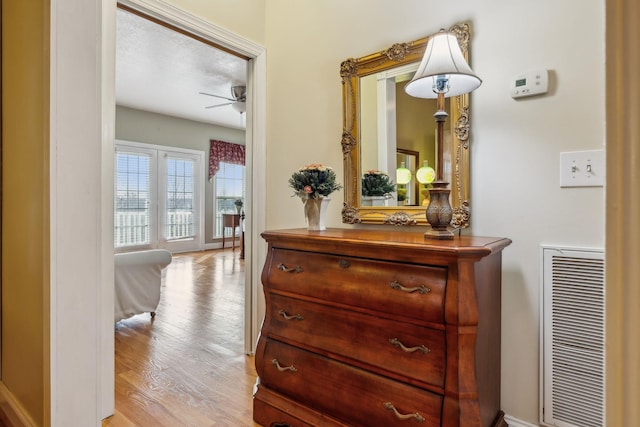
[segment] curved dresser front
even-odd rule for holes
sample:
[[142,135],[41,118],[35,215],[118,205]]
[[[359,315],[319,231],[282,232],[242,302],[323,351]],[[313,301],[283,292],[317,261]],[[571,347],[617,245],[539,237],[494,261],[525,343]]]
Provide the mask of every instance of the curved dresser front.
[[298,229],[264,232],[263,236],[270,246],[262,275],[266,305],[266,313],[256,354],[256,367],[259,377],[254,398],[254,421],[268,427],[328,426],[408,426],[475,427],[506,426],[500,406],[500,326],[501,250],[511,243],[509,239],[462,236],[448,241],[424,240],[424,235],[404,232],[336,229],[319,232]]

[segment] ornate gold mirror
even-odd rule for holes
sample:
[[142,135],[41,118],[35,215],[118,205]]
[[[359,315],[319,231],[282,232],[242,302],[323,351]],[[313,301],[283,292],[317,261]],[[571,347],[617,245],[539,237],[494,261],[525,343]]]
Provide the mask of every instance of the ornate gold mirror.
[[[344,162],[344,206],[342,212],[342,222],[351,224],[360,223],[402,225],[427,225],[425,213],[428,202],[427,184],[420,183],[416,176],[417,169],[427,165],[435,169],[436,151],[434,114],[436,110],[436,100],[413,98],[404,93],[404,87],[413,76],[423,56],[429,36],[412,42],[395,44],[385,50],[364,57],[347,59],[341,65],[340,71],[343,87],[343,125],[342,146]],[[450,204],[453,210],[452,228],[465,228],[469,227],[469,93],[447,99],[448,118],[445,124],[442,171],[451,188]],[[388,174],[395,185],[395,190],[380,197],[367,196],[368,185],[362,185],[365,174]],[[470,32],[468,24],[455,24],[448,31],[455,33],[463,53],[468,62]]]

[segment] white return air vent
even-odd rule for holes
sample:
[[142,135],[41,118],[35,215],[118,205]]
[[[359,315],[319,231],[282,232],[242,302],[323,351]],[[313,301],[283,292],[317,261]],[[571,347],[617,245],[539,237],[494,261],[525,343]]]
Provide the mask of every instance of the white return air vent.
[[604,280],[604,252],[597,250],[542,247],[543,302],[542,307],[542,354],[541,387],[542,423],[549,426],[566,427],[604,427],[605,305]]

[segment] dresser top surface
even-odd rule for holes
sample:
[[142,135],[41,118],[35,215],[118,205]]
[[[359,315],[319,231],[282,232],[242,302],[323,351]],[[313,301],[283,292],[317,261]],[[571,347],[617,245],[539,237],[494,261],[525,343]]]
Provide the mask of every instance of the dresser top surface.
[[388,251],[410,251],[417,254],[435,252],[457,257],[483,257],[502,250],[511,243],[511,239],[491,237],[465,236],[457,236],[450,240],[426,240],[421,232],[406,232],[379,230],[371,230],[330,228],[324,231],[311,231],[301,228],[299,229],[269,230],[262,233],[262,237],[268,242],[277,247],[284,247],[304,250],[306,245],[312,245],[316,247],[327,247],[339,252],[341,248],[356,247],[363,249],[370,248],[380,251],[381,247]]

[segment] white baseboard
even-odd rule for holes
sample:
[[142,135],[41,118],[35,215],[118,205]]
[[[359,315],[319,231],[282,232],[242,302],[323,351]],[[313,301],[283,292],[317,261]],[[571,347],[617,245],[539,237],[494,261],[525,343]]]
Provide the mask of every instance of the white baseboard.
[[[204,244],[203,249],[204,250],[209,250],[222,249],[222,243],[220,242],[215,242],[213,243],[208,243]],[[236,237],[235,248],[236,250],[240,249],[241,245],[240,237]],[[230,243],[227,243],[225,249],[231,249]]]
[[505,414],[504,419],[506,423],[507,423],[509,427],[539,427],[539,424],[533,424],[526,422]]
[[0,381],[0,404],[3,408],[3,411],[11,423],[16,427],[37,427],[37,425],[32,418],[28,415],[24,409],[2,381]]

